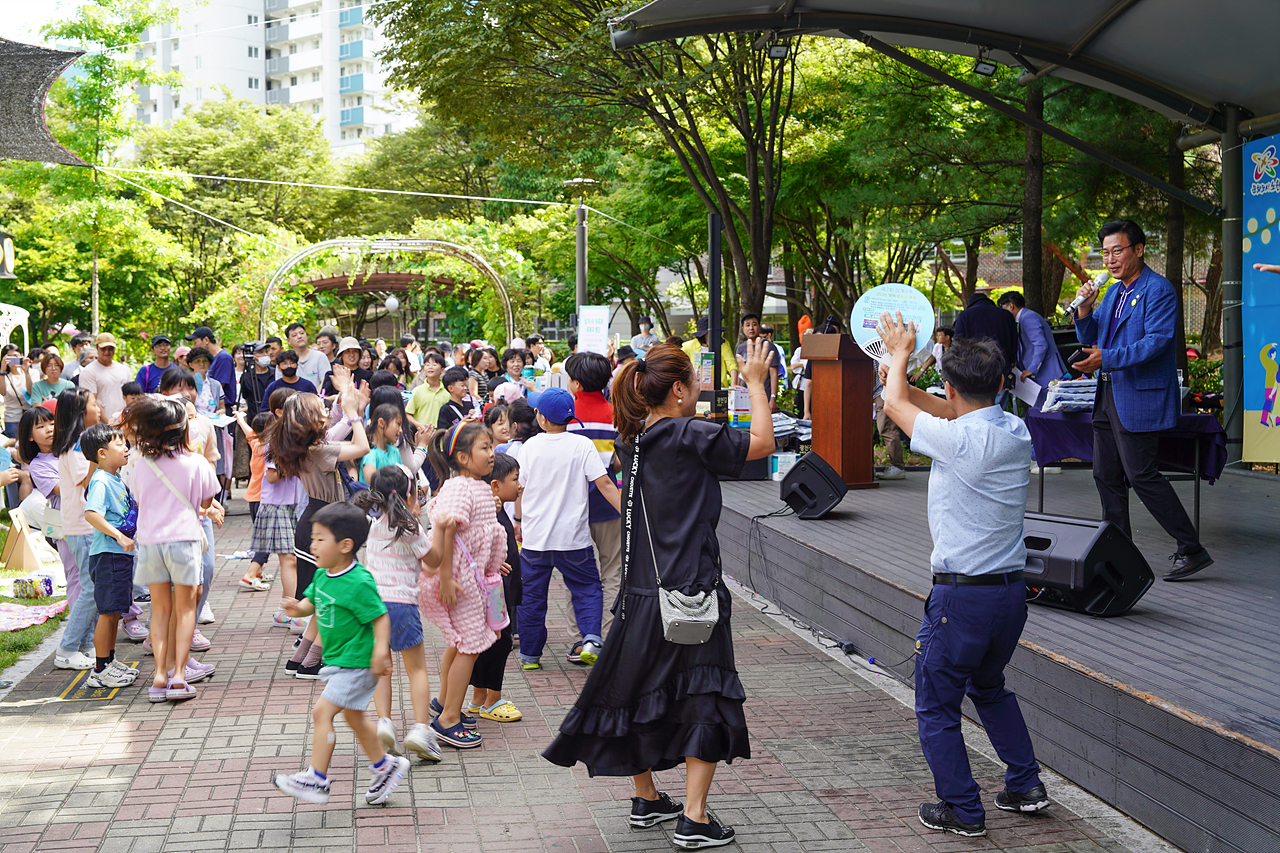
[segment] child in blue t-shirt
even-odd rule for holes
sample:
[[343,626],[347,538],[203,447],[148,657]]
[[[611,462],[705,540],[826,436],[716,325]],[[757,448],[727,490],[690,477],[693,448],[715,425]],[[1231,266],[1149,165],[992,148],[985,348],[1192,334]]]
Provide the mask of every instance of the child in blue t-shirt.
[[137,524],[137,504],[118,473],[128,460],[128,450],[123,434],[117,428],[104,424],[88,427],[81,436],[80,448],[86,458],[97,465],[88,485],[84,515],[85,521],[95,530],[89,553],[89,571],[94,583],[94,601],[99,615],[94,635],[96,665],[84,684],[90,688],[116,688],[131,685],[138,672],[115,659],[115,641],[120,618],[132,606],[135,553],[134,536]]

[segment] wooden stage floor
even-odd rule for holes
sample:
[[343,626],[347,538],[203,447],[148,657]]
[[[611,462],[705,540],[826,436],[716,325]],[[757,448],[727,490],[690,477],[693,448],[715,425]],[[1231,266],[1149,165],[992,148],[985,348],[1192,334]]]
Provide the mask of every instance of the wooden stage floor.
[[[1280,619],[1280,480],[1227,474],[1213,486],[1202,484],[1201,538],[1217,562],[1193,579],[1179,584],[1159,581],[1175,545],[1133,496],[1134,540],[1158,576],[1154,586],[1129,614],[1108,620],[1032,605],[1020,652],[1011,665],[1010,683],[1023,698],[1041,760],[1186,849],[1258,851],[1280,849],[1280,659],[1276,634]],[[926,519],[927,472],[912,472],[905,481],[885,482],[876,490],[850,491],[837,509],[819,522],[786,517],[750,520],[782,507],[775,482],[724,482],[725,510],[719,530],[727,572],[798,617],[857,644],[860,655],[894,663],[910,656],[930,578],[928,559],[932,544]],[[1089,470],[1070,470],[1046,477],[1045,512],[1096,519],[1101,510]],[[1191,483],[1177,483],[1175,487],[1190,511]],[[899,677],[910,679],[912,662],[893,667]],[[1028,494],[1035,509],[1035,476]]]

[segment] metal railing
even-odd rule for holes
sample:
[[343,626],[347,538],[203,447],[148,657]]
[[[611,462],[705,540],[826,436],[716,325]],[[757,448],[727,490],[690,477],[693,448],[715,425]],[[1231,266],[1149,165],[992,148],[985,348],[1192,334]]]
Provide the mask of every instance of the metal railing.
[[288,25],[267,26],[265,33],[265,40],[267,44],[272,44],[278,42],[288,40]]
[[339,46],[339,60],[345,60],[359,58],[363,56],[363,40],[349,42]]
[[340,125],[343,126],[363,124],[363,106],[341,110],[340,119]]
[[340,10],[339,23],[340,28],[358,25],[363,23],[363,6],[359,6]]
[[364,90],[363,78],[363,74],[351,74],[340,78],[339,83],[339,93],[345,93],[360,91]]
[[290,88],[281,88],[273,89],[266,92],[266,103],[269,105],[282,104],[288,104],[290,101],[289,91],[290,93]]

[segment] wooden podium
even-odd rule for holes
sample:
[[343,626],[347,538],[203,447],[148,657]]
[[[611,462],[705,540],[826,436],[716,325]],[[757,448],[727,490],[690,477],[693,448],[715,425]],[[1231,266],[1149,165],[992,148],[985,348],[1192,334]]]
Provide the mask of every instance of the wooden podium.
[[812,366],[811,387],[812,449],[837,472],[850,489],[877,488],[873,464],[873,418],[872,398],[875,382],[875,362],[864,353],[847,334],[811,334],[803,336],[801,354]]

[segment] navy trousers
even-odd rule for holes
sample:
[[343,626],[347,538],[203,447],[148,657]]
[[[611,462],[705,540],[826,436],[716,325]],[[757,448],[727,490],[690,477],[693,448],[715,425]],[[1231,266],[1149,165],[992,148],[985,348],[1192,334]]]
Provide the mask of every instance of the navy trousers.
[[1012,656],[1026,620],[1025,583],[1021,579],[1010,583],[986,586],[934,585],[927,601],[922,626],[918,636],[915,672],[915,705],[922,751],[934,776],[936,795],[951,807],[961,821],[976,823],[984,820],[985,813],[971,769],[961,730],[961,703],[966,694],[972,699],[991,743],[1006,766],[1006,788],[1022,794],[1041,783],[1032,744],[1015,695],[1005,687],[1004,669]]

